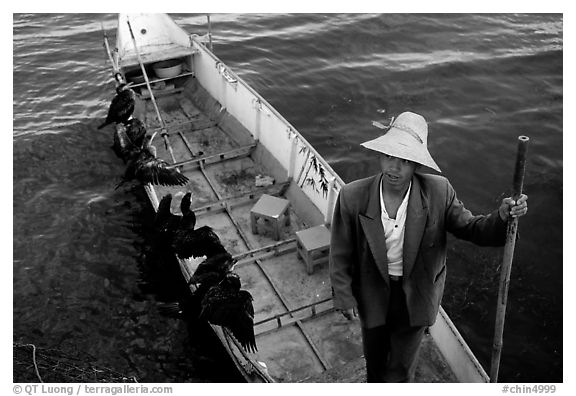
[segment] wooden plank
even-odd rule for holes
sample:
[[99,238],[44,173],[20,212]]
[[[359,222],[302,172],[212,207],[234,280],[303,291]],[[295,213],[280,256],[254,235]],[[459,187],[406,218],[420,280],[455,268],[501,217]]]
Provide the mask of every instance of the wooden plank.
[[189,119],[196,119],[204,114],[195,106],[191,100],[185,97],[184,97],[179,101],[179,105],[182,110]]
[[[152,80],[149,81],[151,85],[158,82],[172,80],[181,77],[194,76],[194,72],[184,72],[179,75],[174,77],[160,78],[156,78]],[[143,83],[134,84],[130,87],[133,88],[139,87],[143,86],[146,86],[146,82],[141,82]]]
[[254,249],[234,255],[232,259],[239,260],[243,259],[251,255],[264,252],[269,252],[273,250],[277,250],[278,248],[292,243],[297,240],[294,238],[290,238],[273,244]]
[[271,257],[275,257],[287,254],[296,252],[297,248],[295,245],[284,249],[276,248],[272,250],[258,253],[255,256],[247,258],[237,262],[234,267],[243,266],[253,262],[257,260],[261,261],[267,259]]
[[[170,95],[179,93],[183,91],[183,87],[176,87],[169,89],[157,90],[153,90],[154,96],[157,97],[161,97],[168,96]],[[140,96],[144,99],[146,100],[151,99],[151,97],[150,93],[148,90],[142,92]]]
[[322,365],[324,369],[325,370],[329,370],[331,366],[326,360],[320,352],[318,348],[311,338],[310,337],[308,333],[303,327],[302,323],[299,319],[294,324],[298,327],[312,349],[314,353]]
[[293,316],[295,313],[309,309],[311,310],[311,314],[304,317],[298,318],[290,318],[280,325],[279,327],[291,324],[297,321],[305,321],[318,316],[325,313],[331,312],[335,309],[332,307],[319,311],[316,308],[318,305],[328,303],[326,302],[333,301],[331,297],[325,299],[308,304],[289,311],[284,312],[259,321],[254,324],[254,326],[258,326],[269,322],[274,321],[278,322],[278,319],[288,315]]
[[282,182],[270,186],[260,187],[244,194],[241,194],[229,197],[197,207],[192,207],[197,217],[201,217],[202,215],[216,211],[224,208],[226,204],[232,208],[246,203],[260,198],[263,194],[267,194],[275,196],[281,195],[289,186],[290,182]]
[[183,141],[185,145],[189,151],[192,157],[195,157],[196,155],[193,150],[190,144],[184,135],[180,132],[178,132],[178,134],[181,138]]
[[181,167],[185,165],[191,165],[198,164],[202,163],[206,165],[220,162],[232,159],[250,155],[251,151],[256,147],[256,142],[247,146],[237,148],[229,151],[211,155],[207,156],[204,156],[174,163],[167,168]]
[[[154,48],[154,52],[147,52],[145,49],[141,54],[141,60],[145,63],[149,63],[169,59],[192,55],[199,52],[197,49],[189,47],[184,47],[176,45],[171,45],[170,47],[163,49]],[[131,55],[120,59],[120,67],[134,66],[139,65],[138,59],[135,55]]]

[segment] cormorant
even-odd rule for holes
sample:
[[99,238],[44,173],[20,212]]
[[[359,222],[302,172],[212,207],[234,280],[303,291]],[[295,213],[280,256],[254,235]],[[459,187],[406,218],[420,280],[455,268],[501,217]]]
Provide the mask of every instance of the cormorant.
[[121,82],[116,89],[116,95],[112,100],[109,108],[106,120],[98,128],[99,130],[112,123],[126,123],[133,114],[135,106],[135,92],[130,88],[133,83],[132,82],[128,83]]
[[122,159],[125,163],[131,159],[141,151],[144,144],[147,130],[142,122],[136,118],[132,118],[125,123],[120,123],[116,125],[114,136],[114,142],[112,148],[118,157]]
[[203,261],[198,267],[188,282],[189,285],[193,283],[196,285],[196,289],[189,295],[177,302],[160,303],[158,306],[161,313],[167,316],[189,320],[198,318],[201,310],[201,303],[208,290],[217,285],[224,279],[231,269],[234,262],[228,253],[213,256]]
[[230,254],[226,251],[209,257],[199,264],[196,270],[190,279],[189,283],[213,286],[221,281],[234,266],[235,262]]
[[209,258],[217,254],[223,253],[227,253],[219,238],[210,226],[205,226],[195,229],[196,223],[196,217],[194,213],[190,208],[191,202],[190,203],[191,194],[186,194],[181,201],[181,209],[183,216],[177,230],[174,235],[173,246],[176,253],[179,258],[185,258],[205,256]]
[[184,175],[180,173],[174,168],[168,168],[169,164],[161,159],[156,158],[156,148],[149,143],[149,137],[147,141],[142,149],[128,162],[124,176],[122,181],[118,184],[117,188],[125,182],[135,179],[144,184],[149,183],[157,185],[169,186],[178,185],[182,186],[188,183],[189,179]]
[[174,236],[174,234],[181,220],[182,216],[173,214],[170,209],[171,208],[172,194],[168,194],[163,196],[159,203],[157,211],[155,216],[153,225],[154,233],[154,242],[164,249],[169,247],[171,251],[171,246]]
[[193,231],[183,227],[178,229],[178,230],[175,234],[173,245],[174,250],[179,258],[185,258],[206,256],[208,258],[221,253],[226,253],[226,250],[218,237],[211,227],[207,226],[203,226]]
[[211,287],[206,293],[202,301],[201,306],[200,319],[204,319],[212,324],[222,326],[230,330],[233,335],[247,352],[256,352],[257,350],[254,332],[254,310],[252,302],[254,297],[246,290],[240,290],[241,285],[239,276],[233,272],[229,272],[223,280],[217,285]]

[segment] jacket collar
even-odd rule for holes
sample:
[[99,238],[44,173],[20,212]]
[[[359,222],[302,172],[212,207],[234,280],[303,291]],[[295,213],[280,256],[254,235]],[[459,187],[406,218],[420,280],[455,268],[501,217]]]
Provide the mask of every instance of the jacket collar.
[[[425,226],[427,217],[427,209],[426,200],[423,195],[418,175],[414,175],[412,181],[412,185],[408,204],[403,249],[403,277],[409,277],[413,269]],[[374,176],[370,189],[366,211],[364,214],[360,214],[360,220],[377,266],[384,279],[388,282],[388,265],[386,243],[381,220],[380,191],[379,191],[382,174]]]

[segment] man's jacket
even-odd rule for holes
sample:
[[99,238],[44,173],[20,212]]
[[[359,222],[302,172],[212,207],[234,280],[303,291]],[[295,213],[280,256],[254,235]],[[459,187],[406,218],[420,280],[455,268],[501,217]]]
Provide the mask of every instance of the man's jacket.
[[[402,285],[405,295],[411,326],[428,326],[435,322],[443,293],[446,276],[447,231],[458,237],[482,246],[504,246],[506,235],[506,223],[501,220],[497,210],[486,216],[475,216],[465,208],[447,179],[441,176],[420,174],[416,173],[413,178],[407,211],[403,249],[403,272]],[[331,231],[330,260],[330,274],[334,297],[334,308],[346,309],[357,306],[363,328],[370,328],[385,324],[390,292],[386,244],[381,218],[380,198],[379,191],[382,173],[344,185],[340,192],[335,206]]]

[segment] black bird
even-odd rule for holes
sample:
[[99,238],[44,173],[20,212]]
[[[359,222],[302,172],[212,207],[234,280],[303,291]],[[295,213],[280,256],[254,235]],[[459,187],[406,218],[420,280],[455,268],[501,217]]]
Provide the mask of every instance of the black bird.
[[217,285],[224,279],[231,269],[234,262],[228,253],[223,253],[204,260],[198,267],[187,284],[195,283],[196,287],[193,293],[176,302],[160,303],[158,307],[161,313],[166,316],[188,320],[198,319],[201,311],[201,303],[208,290]]
[[194,213],[190,208],[190,203],[191,194],[186,194],[183,198],[181,204],[181,209],[183,216],[178,228],[174,235],[173,246],[176,253],[179,258],[185,258],[205,256],[209,258],[217,254],[227,253],[216,233],[209,226],[205,226],[195,229],[196,221],[196,217]]
[[179,227],[182,230],[188,230],[193,231],[195,227],[196,223],[196,218],[195,214],[191,209],[191,193],[192,192],[188,191],[181,200],[180,207],[182,215],[182,220]]
[[199,264],[196,270],[190,279],[189,283],[193,283],[197,285],[213,286],[225,278],[229,271],[231,270],[235,263],[231,255],[226,251],[209,257]]
[[203,226],[195,230],[190,231],[184,228],[178,230],[175,235],[173,243],[174,250],[179,258],[185,258],[206,256],[208,258],[221,253],[226,253],[226,250],[218,237],[211,227],[207,226]]
[[136,118],[132,118],[124,124],[122,123],[117,124],[114,135],[114,142],[112,148],[118,157],[122,159],[125,163],[131,159],[141,151],[144,145],[147,131],[142,121]]
[[173,214],[170,209],[171,208],[172,194],[168,194],[163,196],[159,203],[158,209],[155,216],[153,225],[154,235],[154,242],[164,249],[166,248],[170,248],[174,237],[174,234],[178,227],[182,217],[178,215]]
[[129,87],[133,84],[132,82],[128,83],[120,82],[116,89],[116,95],[112,100],[109,108],[106,120],[97,129],[101,129],[110,124],[115,123],[126,123],[134,113],[136,93]]
[[187,184],[189,180],[186,176],[181,174],[174,168],[170,168],[168,163],[160,159],[156,158],[156,148],[149,144],[149,140],[147,136],[148,142],[144,143],[144,147],[128,162],[123,179],[116,187],[116,189],[125,182],[136,179],[144,184],[149,183],[157,185],[169,186],[178,185],[182,186]]
[[222,326],[230,330],[233,335],[247,352],[256,352],[257,350],[254,332],[254,310],[252,302],[254,297],[246,290],[240,290],[241,285],[239,276],[233,272],[229,272],[223,280],[217,285],[211,287],[206,293],[202,301],[201,306],[200,319],[206,320],[212,324]]

